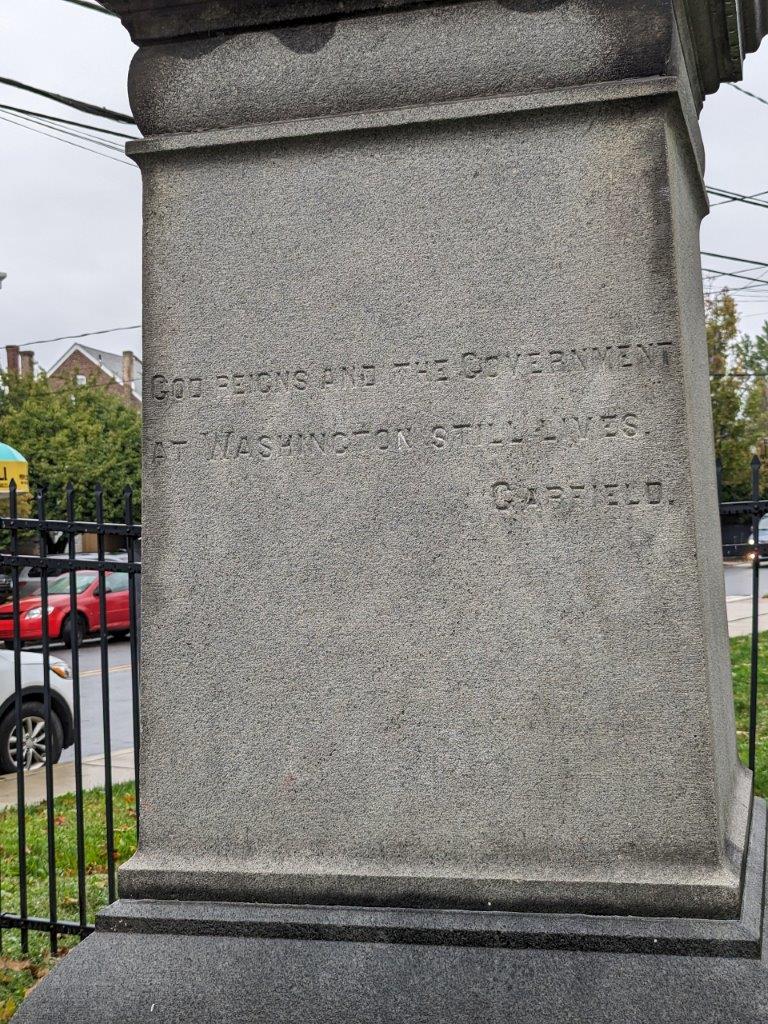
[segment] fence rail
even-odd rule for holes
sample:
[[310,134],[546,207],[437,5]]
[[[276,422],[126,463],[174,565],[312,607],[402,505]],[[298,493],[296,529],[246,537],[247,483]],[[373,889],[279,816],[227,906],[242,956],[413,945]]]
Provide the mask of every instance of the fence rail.
[[[97,634],[100,658],[106,852],[109,902],[116,900],[115,828],[113,812],[109,640],[117,625],[129,638],[134,769],[136,790],[136,825],[138,829],[139,693],[139,656],[140,634],[139,597],[141,524],[135,522],[132,489],[125,489],[122,523],[105,521],[103,489],[97,484],[93,493],[94,520],[86,521],[75,517],[75,495],[71,485],[66,492],[66,519],[47,517],[45,492],[39,491],[35,497],[36,516],[19,515],[19,496],[12,482],[8,499],[8,516],[0,516],[0,528],[9,534],[9,551],[0,551],[0,571],[11,578],[11,612],[0,617],[12,622],[13,678],[12,724],[9,729],[8,756],[15,759],[18,860],[18,912],[0,909],[0,947],[4,929],[18,929],[23,953],[29,950],[29,931],[47,931],[51,953],[57,952],[60,935],[86,936],[93,928],[88,919],[83,773],[83,701],[79,645],[86,635]],[[54,783],[54,740],[57,730],[52,692],[51,644],[61,640],[71,648],[71,735],[74,751],[77,886],[77,920],[68,920],[59,914]],[[26,809],[27,760],[44,754],[45,789],[48,917],[29,914]],[[25,685],[22,644],[32,642],[42,651],[42,719],[28,712],[39,704],[39,690]],[[77,538],[90,534],[96,537],[95,559],[77,551]],[[106,548],[108,536],[119,538],[126,547],[120,558]],[[50,552],[52,534],[66,539],[66,554]],[[39,596],[29,608],[29,599],[39,583]],[[45,748],[39,750],[41,721]],[[31,542],[35,551],[20,550]],[[27,569],[35,575],[20,576]]]

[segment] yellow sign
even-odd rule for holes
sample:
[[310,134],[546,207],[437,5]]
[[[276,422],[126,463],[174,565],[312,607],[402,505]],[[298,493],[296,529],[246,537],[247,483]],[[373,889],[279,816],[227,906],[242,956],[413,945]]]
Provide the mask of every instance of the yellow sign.
[[28,464],[22,455],[9,445],[0,442],[0,495],[9,493],[11,481],[15,481],[18,494],[29,494],[29,483]]

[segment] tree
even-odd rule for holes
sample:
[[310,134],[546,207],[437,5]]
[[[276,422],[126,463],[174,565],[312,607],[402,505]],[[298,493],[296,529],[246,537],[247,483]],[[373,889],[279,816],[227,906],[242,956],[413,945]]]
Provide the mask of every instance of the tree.
[[18,449],[29,462],[30,489],[33,493],[42,486],[46,491],[46,508],[49,518],[63,518],[66,514],[66,484],[71,481],[74,486],[75,514],[77,518],[92,519],[94,515],[94,484],[102,484],[105,519],[120,522],[123,518],[124,488],[128,485],[134,489],[135,518],[140,519],[141,447],[141,424],[139,412],[125,405],[117,395],[93,379],[79,386],[74,381],[54,388],[44,373],[33,377],[2,373],[0,377],[0,440]]
[[745,431],[741,411],[742,407],[741,378],[734,376],[733,356],[735,345],[738,339],[738,316],[735,301],[726,290],[706,298],[706,329],[710,376],[710,388],[714,429],[715,455],[722,463],[724,480],[729,489],[740,483],[745,469]]
[[726,289],[706,299],[706,321],[715,452],[723,467],[723,497],[728,500],[749,498],[751,491],[751,457],[756,453],[765,458],[768,435],[768,322],[754,339],[739,333],[737,308],[734,298]]
[[754,339],[743,335],[737,346],[737,358],[744,375],[742,416],[745,423],[745,434],[749,452],[756,452],[764,461],[766,456],[766,442],[768,435],[768,322],[759,334]]

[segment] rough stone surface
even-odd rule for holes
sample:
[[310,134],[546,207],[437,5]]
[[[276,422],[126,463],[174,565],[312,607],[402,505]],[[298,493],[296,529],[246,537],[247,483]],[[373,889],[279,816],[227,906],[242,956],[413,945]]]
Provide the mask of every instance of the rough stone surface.
[[[215,0],[105,0],[103,5],[119,15],[137,43],[182,37],[209,36],[228,31],[241,31],[261,27],[289,27],[309,20],[331,24],[370,12],[385,13],[413,5],[411,0]],[[740,77],[744,54],[756,50],[768,28],[768,0],[652,0],[654,8],[674,8],[677,18],[692,35],[696,51],[692,65],[701,79],[702,88],[707,92],[715,91],[721,82]],[[564,0],[510,0],[500,5],[524,15],[538,15],[563,5]],[[614,20],[622,9],[639,5],[636,0],[592,0],[592,5],[606,11],[606,16]],[[458,0],[444,0],[435,7],[453,6]],[[420,6],[427,7],[432,0],[425,0]]]
[[[737,913],[748,785],[735,756],[722,585],[713,558],[717,525],[701,306],[693,248],[703,204],[677,100],[664,98],[231,147],[142,158],[146,192],[145,397],[144,766],[141,850],[122,875],[127,895],[654,913],[728,917]],[[187,558],[203,540],[204,558]]]
[[[509,1024],[691,1024],[763,1024],[768,1014],[768,964],[766,960],[566,950],[497,949],[376,942],[347,942],[184,934],[98,931],[72,952],[27,999],[14,1019],[17,1024],[59,1024],[63,1020],[89,1024],[144,1024],[158,1020],[166,1024],[295,1024]],[[619,930],[628,919],[618,919]]]
[[130,77],[131,106],[145,134],[176,132],[336,113],[340,111],[390,109],[406,105],[490,95],[525,93],[590,83],[643,78],[673,74],[679,62],[676,23],[670,6],[653,0],[575,0],[565,5],[544,5],[535,17],[513,5],[479,1],[320,23],[140,48],[133,62]]
[[106,931],[157,934],[222,935],[253,938],[341,940],[352,942],[381,942],[402,944],[451,945],[520,949],[566,949],[613,952],[756,958],[761,956],[765,876],[766,823],[764,801],[755,802],[739,918],[726,920],[507,912],[341,907],[197,902],[168,900],[121,900],[100,913],[96,926]]

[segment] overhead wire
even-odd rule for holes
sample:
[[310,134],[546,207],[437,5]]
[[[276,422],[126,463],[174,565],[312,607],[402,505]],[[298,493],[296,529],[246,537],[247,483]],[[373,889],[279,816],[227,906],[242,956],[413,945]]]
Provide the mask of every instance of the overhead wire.
[[[734,202],[741,202],[757,206],[768,206],[768,203],[761,203],[757,201],[764,196],[768,196],[768,189],[748,196],[723,190],[708,188],[708,192],[721,198],[720,202],[712,204],[712,208]],[[768,267],[768,263],[704,251],[702,251],[702,255],[727,261],[740,263],[745,265],[744,269],[752,269],[758,267]],[[768,106],[767,99],[735,83],[727,83],[735,90],[764,105]],[[760,282],[739,288],[730,289],[734,292],[750,291],[756,289],[759,285],[767,282]],[[756,296],[746,297],[740,296],[739,302],[754,301],[761,301],[760,297]],[[761,313],[742,314],[743,318],[750,318],[766,315]]]
[[[756,260],[702,250],[702,256],[708,257],[739,264],[739,274],[734,274],[720,269],[702,268],[703,273],[723,277],[743,277],[751,283],[737,287],[729,287],[730,294],[737,295],[739,303],[759,302],[765,304],[768,299],[768,290],[765,295],[757,294],[758,289],[768,288],[768,277],[752,277],[750,272],[762,273],[768,275],[768,262]],[[757,317],[761,316],[768,319],[768,314],[761,312],[739,314],[742,319]],[[754,293],[745,296],[744,292]]]
[[[768,209],[768,201],[763,200],[758,197],[766,193],[758,193],[753,196],[747,195],[713,187],[707,186],[706,191],[711,195],[726,199],[730,202],[741,202],[746,204]],[[715,204],[719,206],[725,204]]]
[[119,17],[113,12],[108,10],[96,3],[90,2],[90,0],[67,0],[65,1],[95,12],[114,17]]
[[132,140],[139,137],[99,126],[64,118],[57,117],[49,114],[0,103],[0,109],[13,113],[32,116],[48,121],[76,127],[84,128],[94,132],[127,140]]
[[734,294],[748,292],[753,293],[739,300],[741,301],[756,301],[764,295],[768,296],[768,291],[763,292],[762,289],[768,289],[768,279],[763,279],[762,283],[756,283],[728,289],[733,294]]
[[768,268],[768,262],[765,262],[727,255],[701,250],[702,255],[733,262],[743,263]]
[[42,339],[34,341],[20,343],[18,347],[22,348],[68,340],[76,340],[82,338],[130,330],[141,329],[141,324],[91,331],[71,335]]
[[[738,201],[745,201],[757,199],[768,194],[768,190],[766,190],[747,196],[743,196],[735,193],[727,198],[723,198],[721,202],[712,204],[715,207]],[[768,100],[734,83],[726,83],[735,90],[763,104],[768,106]],[[717,194],[716,190],[713,194]]]
[[21,114],[12,114],[9,116],[21,122],[29,122],[49,129],[59,135],[76,138],[90,142],[95,145],[105,149],[120,153],[124,153],[124,145],[113,140],[107,140],[97,136],[92,135],[86,131],[80,131],[49,124],[35,117]]
[[24,83],[18,80],[0,76],[0,84],[30,92],[61,104],[91,115],[126,124],[135,125],[134,119],[129,115],[60,94]]
[[734,193],[730,198],[723,199],[719,202],[710,204],[712,209],[714,208],[731,203],[740,201],[742,199],[756,199],[766,195],[768,195],[768,189],[754,194],[740,196],[742,195]]
[[0,120],[43,136],[73,147],[118,163],[131,167],[136,167],[130,161],[122,159],[80,144],[69,139],[62,138],[58,135],[52,134],[43,131],[28,124],[21,123],[6,116],[0,115]]
[[768,100],[734,83],[728,83],[733,89],[763,104],[768,106]]
[[742,279],[744,280],[756,282],[761,285],[768,285],[767,281],[736,272],[721,271],[710,268],[702,267],[703,272],[722,277],[722,276]]

